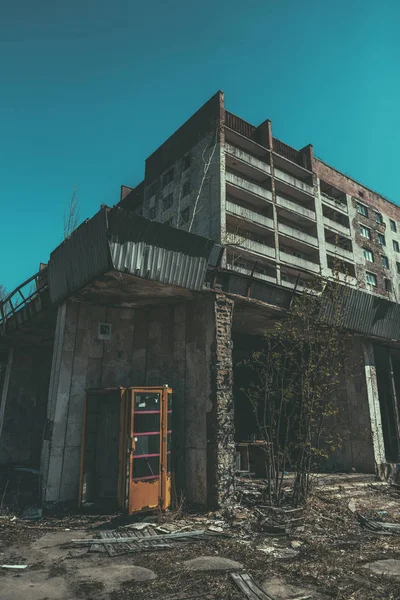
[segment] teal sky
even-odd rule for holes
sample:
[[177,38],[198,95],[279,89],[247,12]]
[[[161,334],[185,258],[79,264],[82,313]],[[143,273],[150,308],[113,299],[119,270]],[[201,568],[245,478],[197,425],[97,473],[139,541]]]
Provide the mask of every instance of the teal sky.
[[120,184],[135,186],[143,177],[145,158],[156,148],[218,89],[224,90],[226,108],[256,125],[267,118],[272,120],[274,136],[297,148],[313,142],[314,154],[400,205],[399,166],[400,108],[400,2],[396,0],[250,0],[246,2],[218,0],[186,1],[68,0],[3,0],[0,6],[0,281],[10,290],[37,271],[40,261],[46,262],[52,249],[62,241],[64,212],[77,182],[82,219],[93,215],[102,203],[112,205],[118,202]]

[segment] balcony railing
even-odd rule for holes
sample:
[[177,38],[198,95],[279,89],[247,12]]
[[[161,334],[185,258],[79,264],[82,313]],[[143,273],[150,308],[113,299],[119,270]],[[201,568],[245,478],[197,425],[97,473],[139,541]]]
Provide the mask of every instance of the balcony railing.
[[226,182],[236,186],[266,200],[272,201],[272,195],[270,191],[237,175],[227,171],[225,175],[226,179]]
[[346,273],[336,272],[334,273],[332,269],[328,268],[328,273],[329,277],[330,277],[336,280],[336,279],[343,283],[351,285],[357,285],[357,280],[355,277],[345,274]]
[[226,203],[226,212],[244,219],[248,221],[251,221],[267,228],[272,229],[274,228],[274,224],[273,219],[264,216],[256,212],[246,208],[240,206],[228,200]]
[[335,245],[328,242],[326,242],[326,250],[330,253],[341,257],[346,258],[353,262],[354,259],[353,254],[352,252],[348,250]]
[[349,236],[350,234],[350,228],[339,223],[325,216],[323,218],[324,225],[328,227],[330,230]]
[[241,235],[237,235],[233,233],[227,233],[227,244],[238,249],[243,249],[251,251],[263,256],[267,256],[272,258],[276,258],[276,253],[275,248],[272,247],[254,240],[248,239]]
[[274,170],[274,174],[276,178],[310,195],[314,195],[314,188],[297,178],[279,169],[275,168]]
[[321,198],[322,201],[326,204],[337,210],[338,210],[347,214],[348,213],[348,209],[347,204],[343,202],[325,194],[321,192],[320,194]]
[[297,257],[297,256],[290,254],[280,249],[279,254],[281,262],[283,262],[289,265],[301,268],[315,273],[319,273],[320,269],[320,265],[312,262],[306,259]]
[[312,220],[315,221],[316,217],[314,212],[302,206],[302,205],[281,196],[277,195],[276,198],[276,204],[281,207],[286,209],[289,211],[297,214]]
[[226,153],[251,166],[269,175],[271,172],[270,165],[263,161],[259,159],[254,157],[250,154],[226,142],[225,147]]
[[296,228],[286,225],[287,224],[278,223],[278,232],[284,235],[302,242],[306,243],[315,247],[318,247],[318,239]]

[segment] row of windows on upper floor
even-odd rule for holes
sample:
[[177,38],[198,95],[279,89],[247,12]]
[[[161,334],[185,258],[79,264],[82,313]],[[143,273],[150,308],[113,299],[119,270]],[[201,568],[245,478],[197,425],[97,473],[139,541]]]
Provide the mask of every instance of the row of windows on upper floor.
[[[373,263],[375,262],[375,258],[374,254],[371,250],[367,248],[363,248],[363,254],[365,259],[370,262]],[[381,266],[387,269],[389,268],[389,260],[387,256],[383,255],[381,255]],[[400,262],[396,261],[396,266],[397,272],[400,276]]]
[[[369,210],[367,206],[363,204],[359,203],[357,203],[357,212],[362,215],[368,218],[369,214]],[[375,213],[376,222],[379,224],[384,224],[383,219],[383,217],[381,213],[377,211],[374,211]],[[395,221],[389,218],[391,230],[394,232],[397,232],[397,226]]]
[[[372,238],[371,229],[365,226],[361,225],[360,228],[360,235],[365,238],[371,240]],[[378,232],[377,234],[377,238],[378,244],[382,246],[386,246],[386,239],[384,235]],[[396,240],[392,240],[394,252],[400,252],[400,246],[398,241]]]
[[[175,167],[173,166],[165,172],[162,176],[162,186],[163,188],[167,185],[174,180],[175,172]],[[157,192],[159,185],[159,181],[154,181],[147,189],[145,193],[146,199],[150,198]],[[188,154],[183,157],[182,162],[182,172],[187,171],[191,165],[192,159],[191,155]]]

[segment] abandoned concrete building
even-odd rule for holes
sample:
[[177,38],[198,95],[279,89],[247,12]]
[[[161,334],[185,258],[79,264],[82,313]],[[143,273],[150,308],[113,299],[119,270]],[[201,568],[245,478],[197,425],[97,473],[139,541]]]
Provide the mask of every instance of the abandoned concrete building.
[[216,94],[145,161],[145,180],[133,189],[122,185],[119,203],[112,208],[103,207],[51,253],[48,263],[0,303],[0,464],[22,464],[39,470],[42,502],[93,502],[100,498],[132,511],[164,501],[170,491],[183,494],[190,503],[221,506],[233,491],[238,445],[255,443],[251,407],[245,404],[235,379],[236,364],[245,351],[255,346],[289,305],[292,297],[317,275],[330,279],[335,260],[348,293],[344,326],[355,333],[351,355],[346,358],[346,370],[361,359],[362,370],[346,381],[344,444],[334,457],[335,468],[383,474],[399,459],[398,399],[400,395],[400,230],[400,208],[314,157],[312,145],[297,151],[272,136],[272,123],[267,120],[256,127],[225,110],[223,92]]

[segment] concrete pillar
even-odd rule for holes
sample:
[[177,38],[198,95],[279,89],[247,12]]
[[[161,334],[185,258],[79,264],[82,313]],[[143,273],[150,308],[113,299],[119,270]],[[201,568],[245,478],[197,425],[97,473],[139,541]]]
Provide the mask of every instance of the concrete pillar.
[[8,352],[8,358],[2,390],[0,401],[0,441],[1,441],[4,419],[8,392],[11,372],[13,361],[13,348],[10,348]]
[[[52,366],[50,380],[47,418],[48,422],[47,434],[43,444],[41,465],[42,485],[42,499],[46,502],[52,502],[62,500],[76,500],[78,492],[76,468],[79,474],[79,448],[75,448],[72,454],[66,447],[66,438],[72,379],[73,364],[79,309],[79,305],[72,303],[65,303],[58,308]],[[65,489],[66,481],[65,475],[70,483],[69,489]]]
[[385,452],[379,398],[373,345],[371,341],[365,340],[362,345],[366,383],[370,420],[372,440],[375,464],[378,471],[381,469],[381,465],[385,462]]
[[215,338],[212,346],[211,365],[211,376],[212,406],[207,415],[208,461],[208,505],[213,506],[221,506],[231,498],[234,491],[234,462],[235,452],[234,429],[233,378],[232,347],[232,333],[233,301],[225,296],[217,295],[214,301],[213,312],[215,332]]

